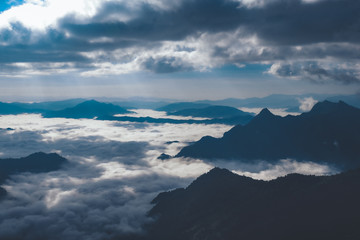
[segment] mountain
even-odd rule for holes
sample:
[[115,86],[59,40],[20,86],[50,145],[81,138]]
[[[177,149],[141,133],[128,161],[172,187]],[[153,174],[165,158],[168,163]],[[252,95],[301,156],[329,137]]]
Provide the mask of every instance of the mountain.
[[236,108],[225,106],[208,106],[210,107],[200,108],[195,108],[185,109],[178,111],[170,113],[170,115],[185,116],[199,117],[208,118],[226,118],[238,116],[249,117],[249,115],[251,119],[252,115],[248,113],[246,113]]
[[[25,157],[20,158],[16,158],[0,159],[0,185],[13,174],[16,174],[26,172],[30,172],[35,173],[55,171],[60,169],[62,165],[68,162],[67,159],[64,158],[55,153],[46,154],[42,152],[38,152]],[[6,195],[6,190],[0,187],[0,198]]]
[[67,108],[63,110],[57,111],[52,111],[44,113],[43,116],[48,118],[53,117],[72,118],[76,119],[81,118],[93,118],[101,116],[111,116],[115,114],[119,114],[130,113],[130,112],[123,108],[119,106],[114,105],[110,103],[102,103],[94,100],[90,100],[81,103],[71,108]]
[[204,100],[195,102],[195,103],[217,105],[222,105],[234,107],[262,108],[284,108],[290,112],[294,112],[303,111],[299,109],[300,105],[300,99],[308,98],[310,97],[318,101],[324,101],[326,100],[336,102],[340,101],[344,101],[353,106],[360,108],[360,94],[348,95],[340,95],[318,94],[289,95],[281,94],[273,94],[268,96],[260,98],[255,97],[251,98],[242,98],[244,99],[231,98],[220,100]]
[[31,110],[50,111],[57,111],[62,110],[66,108],[70,108],[75,106],[87,100],[81,98],[77,98],[75,99],[71,99],[59,101],[36,102],[32,103],[21,103],[17,102],[11,103],[15,106],[22,107],[20,108]]
[[111,102],[112,104],[122,106],[126,108],[127,109],[155,109],[160,108],[164,106],[169,104],[169,102],[163,101],[158,101],[142,100],[144,101],[138,100],[123,100],[121,101],[113,101]]
[[0,184],[5,180],[12,174],[20,173],[25,172],[31,172],[35,173],[44,172],[54,171],[60,169],[63,164],[67,162],[67,160],[55,153],[45,154],[47,153],[40,152],[29,155],[28,157],[16,158],[0,159]]
[[159,123],[182,124],[225,124],[230,125],[245,124],[249,122],[253,117],[253,116],[249,114],[248,116],[237,116],[226,118],[219,118],[199,120],[189,119],[182,119],[162,118],[142,117],[122,116],[118,116],[104,115],[97,118],[97,120],[121,121],[130,122],[137,122],[144,123],[142,122],[153,123]]
[[177,157],[190,157],[208,159],[235,159],[243,161],[261,160],[272,161],[288,158],[318,162],[325,162],[333,164],[341,168],[347,168],[360,166],[360,110],[343,102],[333,103],[328,101],[324,101],[316,104],[310,112],[304,113],[298,116],[290,116],[282,117],[273,115],[269,110],[264,109],[245,126],[238,125],[234,127],[221,138],[215,138],[207,136],[192,145],[185,147],[178,153]]
[[12,103],[8,103],[0,102],[0,113],[1,115],[14,114],[30,113],[34,112],[30,110]]
[[287,108],[292,107],[299,106],[299,102],[298,98],[301,96],[295,95],[275,94],[260,98],[256,97],[239,99],[235,98],[231,98],[220,100],[216,100],[210,101],[212,100],[199,101],[196,103],[202,103],[216,105],[222,105],[234,107],[239,107],[258,108],[262,108],[266,107],[271,108]]
[[45,102],[33,103],[24,103],[18,102],[8,103],[0,102],[0,114],[13,114],[34,113],[44,113],[48,111],[57,111],[66,108],[72,107],[84,101],[83,99],[68,99],[70,100],[56,101]]
[[171,113],[184,110],[187,109],[198,109],[205,108],[211,106],[210,104],[204,103],[183,102],[177,102],[179,103],[174,103],[166,105],[162,107],[155,109],[158,111],[164,111],[168,113]]
[[149,239],[200,240],[227,240],[248,239],[252,240],[273,239],[291,239],[295,240],[312,239],[343,239],[356,240],[360,235],[359,221],[360,207],[360,169],[332,176],[308,176],[296,174],[292,174],[270,181],[255,180],[247,177],[237,175],[225,169],[214,168],[209,172],[199,177],[185,189],[179,189],[159,194],[153,201],[154,206],[148,214],[157,221],[147,226]]

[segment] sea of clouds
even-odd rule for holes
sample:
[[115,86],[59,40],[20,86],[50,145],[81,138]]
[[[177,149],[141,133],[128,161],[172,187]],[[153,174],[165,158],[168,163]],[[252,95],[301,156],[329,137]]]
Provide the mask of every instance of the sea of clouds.
[[152,208],[151,201],[160,192],[180,187],[185,187],[198,176],[208,171],[215,166],[226,167],[237,173],[260,179],[268,180],[293,172],[318,175],[332,173],[333,169],[327,166],[313,163],[300,163],[290,159],[282,160],[277,164],[267,164],[263,162],[245,165],[235,161],[229,162],[223,161],[205,162],[199,159],[181,158],[174,158],[167,160],[161,160],[157,158],[162,152],[173,156],[184,146],[206,135],[220,137],[232,126],[217,124],[154,124],[95,120],[91,119],[66,119],[58,118],[46,119],[34,114],[0,116],[0,158],[23,157],[35,152],[56,152],[70,161],[58,171],[34,174],[26,173],[14,175],[2,185],[8,192],[7,196],[0,204],[0,239],[86,239],[95,240],[125,237],[131,234],[145,234],[143,225],[155,221],[145,215]]

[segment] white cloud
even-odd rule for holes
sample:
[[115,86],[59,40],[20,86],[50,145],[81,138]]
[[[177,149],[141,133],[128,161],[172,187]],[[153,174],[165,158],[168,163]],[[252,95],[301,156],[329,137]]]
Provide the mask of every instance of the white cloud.
[[[234,170],[235,173],[246,176],[256,179],[269,180],[275,179],[279,177],[284,176],[291,173],[296,173],[308,175],[326,175],[333,174],[337,172],[337,170],[332,168],[327,165],[324,165],[311,162],[298,162],[294,160],[290,159],[283,159],[278,162],[273,164],[269,164],[263,163],[265,166],[265,168],[259,171],[259,166],[253,164],[253,168],[251,171],[251,166],[246,166],[250,171],[242,170],[240,166],[240,170]],[[256,163],[261,166],[261,163]]]
[[[66,239],[84,239],[97,240],[119,238],[124,234],[143,232],[142,225],[152,221],[146,214],[152,206],[150,202],[160,192],[175,188],[187,186],[190,182],[213,167],[220,165],[241,174],[261,179],[269,179],[292,172],[311,174],[325,174],[331,171],[330,167],[311,163],[299,163],[293,160],[284,160],[277,164],[262,164],[247,166],[241,163],[221,162],[207,163],[199,159],[175,158],[168,160],[156,159],[163,152],[172,155],[176,154],[181,148],[190,142],[196,141],[205,135],[220,137],[232,126],[220,125],[188,124],[156,124],[104,121],[88,119],[66,119],[56,118],[46,119],[34,114],[0,116],[0,151],[3,157],[20,157],[38,151],[57,152],[69,159],[69,164],[54,172],[34,174],[28,173],[14,175],[4,184],[10,197],[3,200],[0,205],[0,239],[18,238],[26,233],[27,239],[51,238],[55,240]],[[139,111],[138,114],[146,114],[154,117],[162,113]],[[11,127],[16,130],[4,130]]]
[[299,103],[300,103],[299,109],[304,112],[306,112],[310,111],[313,107],[318,101],[311,97],[306,97],[308,98],[299,99]]
[[42,0],[44,1],[36,0],[32,0],[30,1],[26,1],[24,4],[12,7],[12,8],[0,14],[0,28],[6,28],[11,29],[11,24],[19,22],[24,26],[34,31],[40,31],[44,32],[47,28],[52,27],[56,27],[57,21],[61,18],[67,16],[65,15],[74,14],[77,18],[82,19],[88,18],[95,15],[102,1],[98,0]]

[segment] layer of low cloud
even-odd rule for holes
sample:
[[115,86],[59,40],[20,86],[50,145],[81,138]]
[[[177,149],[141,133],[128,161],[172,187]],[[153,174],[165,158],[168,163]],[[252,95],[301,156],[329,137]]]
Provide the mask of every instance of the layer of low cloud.
[[[125,238],[132,234],[144,234],[143,225],[154,220],[145,216],[151,207],[150,201],[160,192],[188,185],[192,180],[216,166],[226,167],[240,174],[261,179],[271,179],[293,172],[309,174],[330,174],[333,169],[325,165],[310,163],[299,163],[294,160],[283,160],[276,164],[242,164],[238,162],[205,162],[199,159],[177,158],[166,160],[156,159],[162,153],[174,155],[184,146],[191,142],[199,140],[204,134],[220,138],[232,126],[220,125],[188,124],[157,124],[103,121],[88,119],[64,119],[58,118],[46,119],[34,114],[0,116],[0,148],[1,158],[26,156],[31,153],[40,151],[49,152],[58,152],[70,161],[60,170],[54,172],[34,174],[26,173],[13,175],[3,186],[8,192],[8,196],[0,203],[0,239],[88,239],[92,240]],[[145,114],[154,117],[164,113],[159,112],[139,110],[137,114]]]
[[268,73],[281,77],[303,79],[319,83],[332,82],[347,84],[357,84],[359,80],[359,31],[359,22],[360,2],[355,0],[288,0],[284,1],[276,0],[267,1],[257,0],[184,0],[175,2],[164,0],[143,0],[129,1],[117,0],[105,1],[93,0],[72,2],[56,0],[27,1],[0,14],[0,43],[2,75],[9,77],[16,71],[18,76],[25,76],[42,74],[57,70],[83,76],[115,75],[146,71],[157,73],[164,73],[196,71],[207,71],[225,64],[243,66],[250,63],[273,64]]

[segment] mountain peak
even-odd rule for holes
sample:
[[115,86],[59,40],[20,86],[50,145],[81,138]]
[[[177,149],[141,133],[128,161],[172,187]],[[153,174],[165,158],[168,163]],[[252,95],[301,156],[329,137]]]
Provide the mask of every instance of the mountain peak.
[[228,184],[228,183],[235,182],[241,182],[241,184],[247,184],[254,181],[253,179],[245,176],[238,175],[227,169],[223,169],[218,167],[215,167],[208,172],[202,175],[192,182],[187,189],[190,189],[195,190],[201,188],[215,188],[220,186],[218,185],[221,185],[232,188]]
[[227,169],[216,167],[215,167],[212,169],[207,173],[205,173],[209,176],[217,176],[222,175],[233,174],[232,172]]
[[256,115],[254,119],[260,119],[267,120],[272,119],[276,116],[267,108],[263,108],[265,109],[262,109],[260,113]]
[[316,103],[311,110],[310,113],[316,113],[320,114],[329,113],[335,111],[342,110],[350,108],[352,108],[351,106],[342,101],[337,102],[337,103],[326,100],[325,101]]
[[257,115],[273,115],[269,109],[267,108],[263,108],[259,114]]
[[89,100],[88,100],[81,103],[78,105],[82,105],[97,104],[101,104],[101,103],[93,99]]

